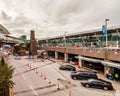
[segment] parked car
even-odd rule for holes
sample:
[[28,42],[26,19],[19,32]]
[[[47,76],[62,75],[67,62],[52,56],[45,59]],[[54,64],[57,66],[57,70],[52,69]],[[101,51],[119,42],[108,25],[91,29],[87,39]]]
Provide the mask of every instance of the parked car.
[[82,86],[86,87],[87,88],[91,87],[94,88],[98,88],[103,89],[107,91],[108,90],[113,90],[113,88],[112,83],[101,79],[88,79],[90,80],[85,80],[81,81]]
[[77,80],[75,79],[80,79],[80,80],[94,78],[98,78],[96,73],[91,71],[75,71],[77,72],[72,72],[71,74],[71,78]]
[[58,68],[61,70],[65,70],[72,71],[76,71],[76,68],[74,66],[68,65],[63,65]]

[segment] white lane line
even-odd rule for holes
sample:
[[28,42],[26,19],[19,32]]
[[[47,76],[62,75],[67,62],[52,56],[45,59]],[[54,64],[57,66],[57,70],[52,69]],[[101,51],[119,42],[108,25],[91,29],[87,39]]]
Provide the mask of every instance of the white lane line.
[[[35,95],[38,96],[37,92],[36,92],[30,84],[27,83],[29,82],[26,82],[29,86],[32,90]],[[25,81],[28,79],[22,74],[22,78],[23,77]]]
[[22,76],[26,81],[26,78],[23,74]]
[[29,86],[33,91],[36,96],[38,96],[37,92],[33,89],[33,88],[29,83]]
[[83,92],[84,90],[86,92],[99,94],[107,96],[111,96],[111,94],[109,93],[102,92],[89,90],[83,89],[81,89],[79,90]]

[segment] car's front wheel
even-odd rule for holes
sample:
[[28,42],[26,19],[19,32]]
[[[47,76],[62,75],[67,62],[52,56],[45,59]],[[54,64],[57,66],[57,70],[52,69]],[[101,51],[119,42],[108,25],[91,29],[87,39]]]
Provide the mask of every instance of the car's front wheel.
[[108,87],[104,87],[103,89],[107,91],[108,89]]
[[91,87],[87,84],[84,86],[87,88]]
[[62,70],[62,68],[58,68],[61,70]]
[[76,78],[78,77],[73,77],[74,80],[78,79]]

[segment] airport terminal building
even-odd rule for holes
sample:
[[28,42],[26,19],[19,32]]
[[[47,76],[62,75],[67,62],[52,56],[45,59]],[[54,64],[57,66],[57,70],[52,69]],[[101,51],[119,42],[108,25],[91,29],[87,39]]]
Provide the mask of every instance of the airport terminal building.
[[[65,61],[66,62],[71,62],[71,61],[80,66],[83,67],[91,68],[102,72],[106,75],[107,74],[116,74],[116,73],[120,75],[120,26],[112,26],[114,27],[109,27],[107,30],[107,37],[106,35],[106,34],[103,34],[102,29],[91,30],[82,32],[78,32],[73,34],[68,34],[61,36],[49,38],[44,38],[40,40],[39,41],[39,48],[47,51],[49,56],[56,59],[61,59]],[[107,38],[107,42],[106,41],[106,37]],[[107,48],[106,46],[106,42],[107,44]]]

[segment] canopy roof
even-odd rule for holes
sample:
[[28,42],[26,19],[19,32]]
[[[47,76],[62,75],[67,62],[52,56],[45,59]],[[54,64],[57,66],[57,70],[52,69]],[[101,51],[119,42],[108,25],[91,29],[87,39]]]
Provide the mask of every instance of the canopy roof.
[[8,30],[0,24],[0,33],[5,34],[10,34]]

